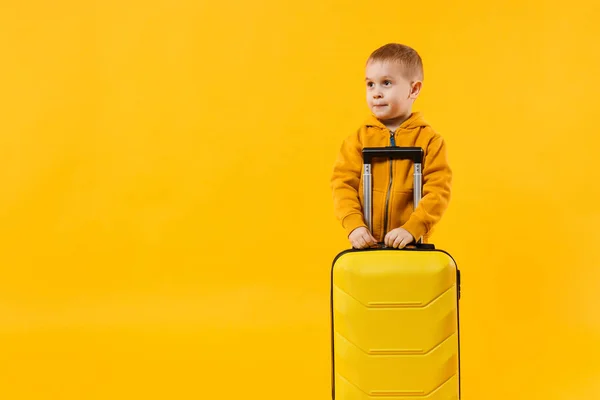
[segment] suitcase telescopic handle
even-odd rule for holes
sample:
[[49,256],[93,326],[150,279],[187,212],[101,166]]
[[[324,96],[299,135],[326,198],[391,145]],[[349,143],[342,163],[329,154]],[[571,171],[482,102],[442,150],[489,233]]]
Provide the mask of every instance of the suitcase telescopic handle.
[[[374,147],[364,148],[362,152],[364,166],[363,179],[364,214],[369,231],[372,232],[372,160],[375,158],[385,158],[411,160],[414,164],[413,201],[415,210],[422,196],[422,168],[424,153],[423,149],[419,147],[407,147],[389,146],[387,147]],[[422,238],[418,238],[415,243],[420,243]]]

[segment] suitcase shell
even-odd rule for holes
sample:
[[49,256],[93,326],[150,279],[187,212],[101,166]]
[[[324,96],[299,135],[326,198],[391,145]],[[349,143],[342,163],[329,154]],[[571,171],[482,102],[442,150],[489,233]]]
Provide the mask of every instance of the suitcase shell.
[[395,400],[407,399],[455,400],[460,398],[459,303],[460,291],[460,273],[452,257],[440,249],[381,249],[347,250],[339,254],[333,262],[331,282],[331,316],[333,380],[333,398],[339,400],[364,400],[376,398]]
[[[412,247],[401,249],[385,248],[351,249],[340,252],[334,259],[331,271],[332,398],[336,400],[365,400],[378,399],[401,400],[458,400],[461,396],[460,373],[460,338],[459,321],[460,271],[451,255],[431,244],[423,244],[419,237]],[[392,146],[381,148],[363,148],[364,166],[364,215],[370,230],[372,221],[371,184],[371,162],[376,157],[386,157],[392,159],[411,159],[414,163],[414,206],[418,205],[422,190],[421,176],[423,153],[421,148],[404,148]]]

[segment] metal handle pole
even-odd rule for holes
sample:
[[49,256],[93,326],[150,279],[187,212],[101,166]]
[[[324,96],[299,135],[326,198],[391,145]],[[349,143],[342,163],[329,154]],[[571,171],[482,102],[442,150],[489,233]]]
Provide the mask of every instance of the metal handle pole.
[[372,231],[372,180],[371,163],[364,163],[363,184],[363,188],[364,210],[364,216],[370,233]]
[[[413,198],[414,210],[416,210],[419,203],[422,197],[422,163],[414,163],[414,171]],[[419,238],[415,238],[416,243],[421,243],[422,239],[420,236]]]

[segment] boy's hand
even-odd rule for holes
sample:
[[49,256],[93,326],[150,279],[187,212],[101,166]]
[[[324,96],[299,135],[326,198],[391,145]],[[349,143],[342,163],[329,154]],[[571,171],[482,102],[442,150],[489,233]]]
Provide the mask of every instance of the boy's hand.
[[360,227],[353,230],[349,235],[349,239],[353,247],[359,249],[366,248],[376,244],[376,240],[369,231],[366,227]]
[[414,240],[413,236],[406,230],[402,228],[396,228],[387,233],[384,239],[385,246],[396,248],[403,248]]

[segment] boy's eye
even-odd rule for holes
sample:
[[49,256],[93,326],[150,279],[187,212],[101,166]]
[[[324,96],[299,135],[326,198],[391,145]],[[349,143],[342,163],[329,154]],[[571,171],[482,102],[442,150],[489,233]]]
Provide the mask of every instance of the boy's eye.
[[385,80],[384,83],[384,85],[388,86],[392,84],[393,83],[389,80]]
[[374,85],[374,83],[372,82],[368,82],[367,85],[369,87],[373,87]]

